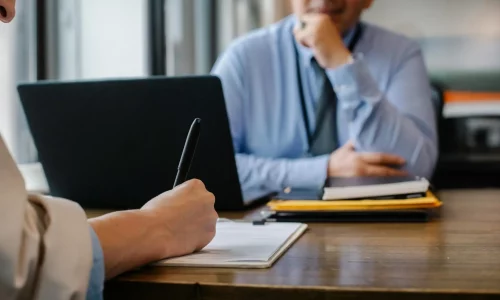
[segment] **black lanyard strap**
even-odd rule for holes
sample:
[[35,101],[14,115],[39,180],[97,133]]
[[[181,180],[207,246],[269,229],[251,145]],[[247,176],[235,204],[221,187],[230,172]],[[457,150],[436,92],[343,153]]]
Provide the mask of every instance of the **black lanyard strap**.
[[[311,131],[310,126],[305,99],[302,76],[300,71],[301,69],[300,57],[298,49],[294,40],[294,45],[296,60],[296,64],[298,84],[299,94],[301,106],[302,113],[305,127],[308,141],[308,146],[310,147],[312,143],[314,133]],[[348,46],[349,52],[353,53],[355,48],[362,36],[364,29],[363,23],[358,23],[356,26],[353,38],[352,39]],[[333,93],[335,98],[337,97],[335,91]]]

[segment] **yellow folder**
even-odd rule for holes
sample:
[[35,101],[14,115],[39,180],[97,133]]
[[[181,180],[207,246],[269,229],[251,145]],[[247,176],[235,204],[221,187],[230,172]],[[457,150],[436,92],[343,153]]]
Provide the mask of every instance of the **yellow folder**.
[[370,200],[372,199],[360,200],[337,200],[333,201],[319,200],[272,200],[267,205],[270,210],[278,212],[322,211],[368,211],[397,210],[420,209],[429,209],[441,207],[442,203],[432,192],[428,192],[426,196],[422,198],[406,199]]

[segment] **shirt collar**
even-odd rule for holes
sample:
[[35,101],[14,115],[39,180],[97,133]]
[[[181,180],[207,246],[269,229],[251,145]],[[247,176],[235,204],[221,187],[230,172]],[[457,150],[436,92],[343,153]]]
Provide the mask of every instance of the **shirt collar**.
[[[303,61],[303,63],[306,67],[310,67],[311,63],[311,61],[314,55],[312,50],[304,46],[297,42],[293,36],[292,35],[293,41],[297,47],[300,56]],[[355,29],[358,25],[356,24],[346,32],[343,37],[343,41],[346,46],[351,42],[353,38],[355,33]],[[295,26],[299,23],[299,19],[295,17],[294,26]]]

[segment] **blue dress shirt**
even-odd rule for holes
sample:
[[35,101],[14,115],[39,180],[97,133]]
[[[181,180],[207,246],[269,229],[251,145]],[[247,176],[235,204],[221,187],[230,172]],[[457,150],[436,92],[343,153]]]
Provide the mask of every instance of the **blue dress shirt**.
[[[255,31],[234,41],[218,60],[212,71],[222,82],[234,145],[240,181],[244,190],[251,189],[281,190],[286,187],[317,188],[323,184],[327,174],[329,156],[307,157],[308,143],[300,101],[294,43],[298,48],[305,100],[311,129],[315,128],[316,83],[311,62],[313,55],[311,50],[296,43],[292,32],[297,20],[295,16],[290,16],[275,24]],[[335,69],[326,70],[338,98],[337,110],[338,144],[342,145],[352,139],[358,152],[382,152],[396,154],[406,159],[405,169],[414,175],[428,177],[432,174],[437,158],[437,138],[435,120],[435,110],[432,101],[430,84],[419,46],[416,42],[373,25],[365,24],[363,34],[354,51],[355,61]],[[352,36],[352,31],[344,37],[344,43],[348,43]]]
[[103,293],[105,277],[105,273],[103,252],[97,235],[90,225],[89,226],[91,235],[92,244],[93,260],[93,264],[90,275],[89,280],[86,299],[89,300],[103,300]]

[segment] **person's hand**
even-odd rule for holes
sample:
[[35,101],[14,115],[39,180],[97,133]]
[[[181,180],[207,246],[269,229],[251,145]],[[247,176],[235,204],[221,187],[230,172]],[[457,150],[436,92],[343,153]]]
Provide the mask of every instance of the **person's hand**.
[[328,177],[344,177],[367,176],[404,176],[408,174],[401,170],[396,169],[395,167],[402,166],[405,162],[403,158],[394,155],[382,153],[359,153],[355,151],[354,146],[352,142],[349,142],[331,154],[328,169]]
[[215,198],[213,194],[207,191],[204,184],[198,180],[190,180],[172,190],[162,194],[151,200],[140,209],[149,212],[159,221],[158,225],[164,228],[161,239],[163,240],[165,247],[164,257],[174,257],[192,253],[202,249],[214,238],[216,230],[215,228],[218,216],[214,208]]
[[297,41],[306,47],[311,48],[319,65],[327,69],[334,69],[348,62],[351,54],[344,44],[340,34],[337,28],[328,15],[317,13],[310,13],[300,17],[300,21],[304,24],[303,28],[299,27],[294,28],[294,34]]

